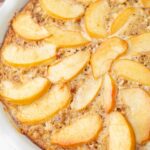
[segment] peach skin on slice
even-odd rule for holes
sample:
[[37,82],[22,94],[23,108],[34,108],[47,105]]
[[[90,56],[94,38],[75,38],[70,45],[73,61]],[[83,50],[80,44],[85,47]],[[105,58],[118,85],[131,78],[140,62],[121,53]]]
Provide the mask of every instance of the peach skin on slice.
[[103,38],[107,36],[107,32],[105,22],[105,18],[108,12],[109,8],[109,6],[106,0],[99,0],[94,3],[90,3],[92,4],[87,8],[85,15],[85,20],[84,18],[85,24],[85,26],[88,33],[91,37],[96,38]]
[[117,112],[114,112],[110,114],[109,119],[109,137],[108,150],[135,150],[135,138],[134,133],[132,128],[129,124],[125,118],[121,113]]
[[98,0],[77,0],[77,2],[79,2],[85,5],[88,5]]
[[92,54],[91,61],[92,68],[94,77],[97,78],[106,73],[109,71],[112,63],[116,58],[126,52],[126,51],[128,47],[127,43],[123,40],[119,38],[115,37],[111,38],[103,42],[100,46],[96,51],[96,52]]
[[18,15],[17,15],[15,19],[13,21],[12,25],[15,32],[20,36],[25,39],[30,40],[40,40],[45,38],[51,35],[51,34],[45,27],[41,26],[34,21],[30,13],[22,13]]
[[103,99],[103,105],[106,112],[108,113],[112,111],[115,105],[116,93],[116,86],[113,79],[112,78],[109,74],[107,74],[104,76],[103,85],[103,93],[102,91]]
[[17,120],[18,120],[23,123],[28,124],[37,124],[45,121],[49,119],[59,112],[61,110],[67,106],[69,104],[72,97],[72,96],[69,89],[66,85],[62,85],[61,84],[57,85],[54,85],[44,96],[40,98],[36,101],[29,105],[21,106],[18,107],[17,116],[16,114]]
[[55,132],[52,134],[51,141],[52,144],[57,144],[64,147],[78,145],[80,144],[89,142],[95,139],[98,135],[102,128],[102,119],[96,114],[91,114],[83,116],[80,118],[75,120],[69,125],[68,125],[61,129],[57,132]]
[[74,2],[76,1],[70,0],[40,0],[40,3],[43,9],[44,10],[51,16],[55,18],[64,20],[77,19],[81,17],[84,13],[84,8],[81,4]]
[[28,48],[22,47],[18,45],[14,44],[10,44],[4,47],[2,54],[2,59],[8,64],[17,67],[31,67],[46,63],[50,63],[51,61],[55,59],[56,51],[56,47],[50,44],[46,43],[42,44],[44,45]]
[[75,95],[73,101],[71,105],[72,109],[76,110],[78,111],[83,109],[89,105],[94,99],[97,95],[100,90],[102,82],[102,79],[101,78],[97,80],[95,79],[94,78],[91,74],[90,76],[87,76],[87,78],[81,86],[80,86]]
[[112,71],[118,76],[125,78],[125,79],[141,83],[141,84],[150,86],[150,70],[143,65],[137,62],[129,60],[119,60],[115,61],[115,62],[112,67]]
[[142,144],[146,141],[149,140],[150,136],[150,97],[148,93],[147,93],[143,90],[139,88],[130,88],[128,89],[122,89],[119,94],[120,97],[125,105],[128,109],[126,109],[126,115],[134,130],[136,138],[136,140],[138,144]]
[[134,36],[128,39],[129,49],[128,53],[132,55],[135,55],[141,53],[150,52],[150,43],[149,45],[150,41],[150,33],[148,32],[149,33],[145,33],[135,36]]
[[48,76],[49,80],[53,83],[61,82],[59,81],[65,82],[71,79],[77,75],[79,74],[89,61],[90,59],[90,52],[88,51],[82,51],[78,52],[76,54],[72,54],[72,55],[65,58],[61,61],[58,63],[54,65],[49,67],[48,72],[49,75]]
[[113,22],[111,26],[111,34],[113,34],[120,30],[128,21],[132,16],[135,12],[136,10],[136,9],[132,7],[128,7],[130,8],[127,8],[121,12]]
[[49,81],[46,78],[38,77],[26,83],[18,84],[15,83],[8,80],[6,80],[2,81],[2,87],[0,93],[1,96],[5,101],[16,104],[29,104],[36,100],[38,98],[45,94],[45,92],[47,92],[51,85]]
[[142,3],[145,8],[150,8],[150,1],[148,0],[141,0]]
[[54,26],[55,25],[51,25],[48,27],[47,28],[52,35],[45,39],[45,41],[56,46],[56,47],[61,48],[76,47],[85,45],[89,43],[90,41],[84,37],[81,33],[82,32],[77,31],[63,30],[59,28]]

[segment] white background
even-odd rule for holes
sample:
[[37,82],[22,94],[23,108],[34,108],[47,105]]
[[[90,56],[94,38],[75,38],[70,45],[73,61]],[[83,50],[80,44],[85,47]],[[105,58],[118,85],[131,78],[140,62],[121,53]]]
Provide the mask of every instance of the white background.
[[0,150],[39,150],[39,148],[37,148],[37,146],[33,144],[30,140],[20,133],[17,130],[15,125],[9,116],[3,109],[2,105],[0,103]]
[[0,138],[0,148],[1,146],[2,150],[14,150],[16,149],[11,147],[11,149],[10,148],[10,147],[6,141],[4,142],[5,141]]
[[[0,150],[40,150],[33,143],[24,136],[19,133],[12,124],[12,120],[11,122],[7,114],[3,110],[1,103],[0,105]],[[3,40],[3,38],[6,32],[10,19],[14,16],[15,12],[24,6],[24,4],[29,0],[5,0],[4,4],[0,6],[0,44]]]
[[14,15],[15,13],[16,12],[21,8],[23,7],[25,3],[27,3],[28,0],[5,0],[5,1],[0,7],[0,42],[2,42],[3,38],[3,36],[5,33],[7,29],[9,22]]

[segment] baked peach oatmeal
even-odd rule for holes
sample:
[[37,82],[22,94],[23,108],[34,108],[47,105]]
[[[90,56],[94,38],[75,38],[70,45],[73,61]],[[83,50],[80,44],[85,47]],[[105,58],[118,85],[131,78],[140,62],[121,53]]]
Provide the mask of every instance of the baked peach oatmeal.
[[26,6],[21,11],[15,15],[10,24],[8,31],[1,47],[0,72],[0,93],[1,101],[9,114],[20,131],[40,147],[44,150],[150,150],[150,49],[150,0],[30,0]]

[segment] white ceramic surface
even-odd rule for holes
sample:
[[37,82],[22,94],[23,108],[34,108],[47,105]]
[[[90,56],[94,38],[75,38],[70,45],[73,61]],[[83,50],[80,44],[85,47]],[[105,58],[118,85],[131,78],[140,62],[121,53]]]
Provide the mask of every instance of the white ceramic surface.
[[21,9],[28,0],[5,0],[5,1],[0,7],[0,42],[4,41],[3,40],[3,38],[6,32],[7,28],[9,24],[9,22],[16,12]]
[[[0,103],[0,150],[38,150],[40,149],[24,136],[17,131],[6,113],[3,109],[2,105]],[[8,27],[10,19],[12,18],[17,11],[21,9],[28,0],[5,0],[4,4],[1,6],[0,7],[0,44],[3,40],[3,39]]]

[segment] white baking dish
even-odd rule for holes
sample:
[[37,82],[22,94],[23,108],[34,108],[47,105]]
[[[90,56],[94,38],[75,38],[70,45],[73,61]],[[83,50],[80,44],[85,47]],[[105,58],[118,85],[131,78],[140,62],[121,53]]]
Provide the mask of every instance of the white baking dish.
[[16,12],[21,9],[28,0],[5,0],[5,1],[0,7],[0,42],[4,41],[3,40],[3,38],[6,32],[7,28],[9,24],[9,22]]
[[[0,149],[3,150],[38,150],[40,149],[24,136],[17,131],[7,115],[3,109],[2,105],[0,103]],[[0,7],[0,43],[2,43],[3,39],[8,27],[9,23],[9,22],[16,12],[22,8],[28,0],[5,0],[5,2]]]

